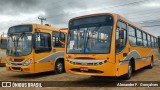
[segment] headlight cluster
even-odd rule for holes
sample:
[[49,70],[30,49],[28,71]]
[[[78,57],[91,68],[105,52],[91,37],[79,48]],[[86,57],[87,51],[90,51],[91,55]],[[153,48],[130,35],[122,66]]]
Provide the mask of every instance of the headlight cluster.
[[23,63],[23,66],[27,66],[31,63],[32,59],[30,59],[26,61]]
[[9,65],[11,65],[11,62],[7,59],[6,58],[6,63]]

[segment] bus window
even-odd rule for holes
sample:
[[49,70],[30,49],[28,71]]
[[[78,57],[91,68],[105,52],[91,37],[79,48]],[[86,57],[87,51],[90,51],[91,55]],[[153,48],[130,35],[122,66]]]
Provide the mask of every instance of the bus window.
[[147,36],[146,38],[147,34],[143,32],[143,46],[146,47],[147,47]]
[[[64,45],[60,42],[59,37],[59,32],[53,31],[52,36],[53,34],[52,38],[54,47],[64,47]],[[65,34],[64,33],[60,35],[64,35],[65,38]]]
[[[126,46],[126,42],[127,38],[126,39],[127,33],[128,32],[124,29],[123,28],[121,32],[123,32],[123,34],[120,34],[120,32],[119,28],[117,28],[116,33],[116,53],[118,53],[122,51],[125,47]],[[120,37],[123,37],[121,42],[120,38],[121,39],[122,38]],[[124,36],[122,36],[122,35],[123,35]]]
[[42,52],[51,51],[51,37],[49,33],[43,33],[42,32],[34,34],[36,35],[35,45],[35,49],[36,53]]
[[154,48],[154,40],[153,36],[151,36],[152,48]]
[[129,29],[129,33],[128,31],[129,35],[129,39],[130,43],[131,46],[135,46],[136,44],[136,39],[135,35],[136,35],[135,31],[136,29],[130,26],[128,27]]
[[[111,28],[107,26],[101,26],[103,27],[99,27],[98,31],[95,31],[96,27],[94,27],[88,28],[88,32],[85,34],[87,35],[86,40],[87,38],[86,43],[87,43],[86,48],[86,52],[88,48],[88,53],[95,53],[93,52],[102,53],[107,53],[111,50],[109,49],[111,40],[110,37],[111,39]],[[108,30],[105,30],[106,29]]]
[[0,48],[2,49],[6,49],[7,47],[7,39],[2,39],[1,41]]
[[137,30],[137,46],[142,46],[142,32],[139,30]]
[[147,37],[148,39],[148,47],[151,47],[151,37],[148,33]]

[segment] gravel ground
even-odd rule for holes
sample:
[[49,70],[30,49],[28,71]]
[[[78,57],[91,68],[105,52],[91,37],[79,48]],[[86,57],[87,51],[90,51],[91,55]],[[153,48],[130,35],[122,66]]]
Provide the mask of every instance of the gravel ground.
[[[35,74],[29,74],[17,72],[11,72],[5,71],[5,67],[0,67],[0,81],[94,81],[95,82],[96,80],[98,84],[98,81],[109,81],[109,83],[112,83],[112,81],[124,81],[119,78],[113,77],[106,77],[94,78],[89,76],[81,75],[77,75],[65,73],[57,75],[56,75],[52,72],[47,72]],[[0,88],[0,90],[17,89],[22,90],[26,89],[25,90],[37,89],[38,90],[46,89],[64,90],[68,89],[69,90],[84,90],[82,89],[89,90],[89,89],[96,90],[107,90],[105,89],[114,90],[123,90],[127,89],[134,90],[138,89],[145,90],[152,90],[150,89],[156,90],[160,90],[160,88],[154,87],[155,88],[141,87],[93,87],[95,86],[90,87],[86,84],[85,83],[84,87],[54,87],[36,88]],[[134,73],[133,74],[131,79],[127,81],[160,81],[160,60],[154,64],[154,65],[153,69],[146,69],[144,68],[139,70]],[[83,83],[78,83],[80,84],[82,84]],[[77,85],[78,82],[76,82]]]

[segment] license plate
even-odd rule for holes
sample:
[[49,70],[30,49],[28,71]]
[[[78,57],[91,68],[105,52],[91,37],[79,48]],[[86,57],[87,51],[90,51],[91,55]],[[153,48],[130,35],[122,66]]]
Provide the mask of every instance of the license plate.
[[80,67],[80,70],[83,71],[88,71],[88,68],[86,67]]

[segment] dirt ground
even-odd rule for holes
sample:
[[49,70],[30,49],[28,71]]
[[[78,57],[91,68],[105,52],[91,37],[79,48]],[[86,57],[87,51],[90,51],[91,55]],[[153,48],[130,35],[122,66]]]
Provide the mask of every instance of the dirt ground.
[[[0,81],[97,81],[98,84],[98,81],[108,81],[112,82],[113,81],[117,81],[121,80],[120,78],[112,77],[108,77],[94,78],[89,76],[81,75],[77,75],[65,73],[57,75],[56,75],[52,72],[47,72],[35,74],[30,74],[15,72],[11,72],[5,71],[5,67],[0,67]],[[153,69],[146,69],[144,68],[137,71],[133,73],[132,78],[129,80],[127,81],[160,81],[160,60],[158,60],[154,65]],[[83,87],[54,87],[36,88],[13,88],[15,89],[24,90],[38,89],[36,90],[46,89],[64,90],[68,89],[69,90],[84,90],[82,89],[89,90],[89,89],[96,90],[107,90],[105,89],[114,90],[123,90],[127,89],[134,90],[138,89],[147,90],[151,90],[151,89],[155,90],[159,90],[160,88],[156,87],[152,88],[144,87],[93,87],[95,86],[90,87],[86,85]],[[12,88],[0,88],[0,90],[7,90]]]

